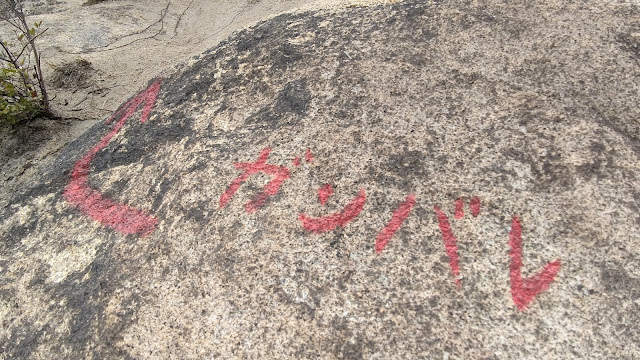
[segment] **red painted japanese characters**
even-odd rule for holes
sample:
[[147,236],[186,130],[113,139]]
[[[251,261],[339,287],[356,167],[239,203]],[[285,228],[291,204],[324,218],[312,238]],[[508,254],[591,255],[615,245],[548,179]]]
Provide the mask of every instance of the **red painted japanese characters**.
[[[64,191],[64,198],[84,214],[121,234],[147,236],[155,230],[158,219],[152,215],[125,204],[116,202],[88,185],[91,163],[99,151],[107,146],[115,135],[121,130],[126,121],[142,107],[140,122],[145,123],[148,119],[157,99],[161,87],[162,79],[157,79],[145,90],[138,94],[122,106],[106,123],[113,123],[111,130],[74,165],[70,181]],[[521,272],[523,265],[522,242],[522,227],[518,216],[513,216],[508,244],[510,248],[510,282],[512,298],[518,310],[525,310],[538,294],[548,289],[561,267],[561,260],[556,260],[547,264],[540,272],[528,278],[523,278]],[[246,212],[253,213],[264,207],[268,199],[276,195],[284,184],[292,176],[288,167],[266,163],[272,148],[266,147],[260,153],[256,161],[234,163],[235,168],[242,171],[231,183],[219,199],[219,209],[227,206],[240,187],[253,175],[263,173],[271,177],[261,192],[253,196],[245,205]],[[333,231],[339,227],[345,227],[359,216],[366,204],[367,198],[365,189],[360,189],[355,197],[340,210],[324,216],[314,217],[300,212],[298,219],[302,228],[312,233],[321,233]],[[374,245],[375,252],[381,254],[409,216],[417,201],[416,195],[410,193],[394,210],[389,221],[381,230],[377,236]],[[452,274],[458,287],[462,287],[458,242],[451,225],[449,218],[437,204],[434,209]],[[318,191],[318,200],[321,205],[325,205],[334,192],[332,184],[324,184]],[[454,220],[461,220],[465,215],[463,198],[455,199]],[[481,200],[474,196],[469,203],[469,208],[473,217],[477,217],[481,210]],[[314,156],[310,149],[305,151],[304,160],[308,163],[313,162]],[[301,165],[301,157],[296,157],[291,164],[296,167]]]

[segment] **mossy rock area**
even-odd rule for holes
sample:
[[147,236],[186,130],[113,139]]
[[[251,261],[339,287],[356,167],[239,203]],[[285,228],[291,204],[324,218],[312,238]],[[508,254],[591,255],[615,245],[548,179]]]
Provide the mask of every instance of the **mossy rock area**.
[[71,144],[35,183],[22,188],[0,213],[0,351],[6,358],[532,358],[640,358],[640,234],[640,130],[639,6],[624,3],[482,2],[445,1],[436,3],[415,2],[283,14],[236,34],[218,46],[150,82],[115,113]]

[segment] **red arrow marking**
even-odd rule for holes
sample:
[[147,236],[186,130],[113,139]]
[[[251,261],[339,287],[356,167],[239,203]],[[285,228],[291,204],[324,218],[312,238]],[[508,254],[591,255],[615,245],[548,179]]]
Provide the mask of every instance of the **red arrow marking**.
[[145,236],[153,232],[157,223],[157,219],[143,211],[114,201],[105,197],[98,191],[89,187],[88,182],[91,162],[99,151],[108,145],[112,138],[120,131],[124,124],[137,110],[144,103],[142,114],[140,119],[142,123],[146,122],[155,103],[161,86],[161,79],[157,79],[146,89],[127,102],[110,118],[106,122],[107,124],[119,116],[119,120],[113,124],[112,130],[108,133],[74,165],[71,175],[71,179],[64,192],[64,198],[86,215],[106,226],[124,234],[138,234]]
[[405,201],[398,206],[394,211],[390,221],[379,234],[376,240],[375,249],[377,253],[381,253],[393,236],[397,231],[408,216],[416,202],[416,198],[414,194],[411,194],[406,197]]
[[512,298],[518,309],[522,311],[532,302],[536,295],[546,290],[553,281],[561,266],[561,261],[559,260],[547,264],[540,272],[533,276],[525,279],[521,277],[522,259],[522,229],[519,217],[513,216],[509,245],[511,249],[509,254],[511,258],[510,271],[510,277]]
[[439,227],[443,236],[445,247],[446,252],[449,258],[449,264],[455,278],[456,283],[460,288],[461,283],[458,278],[460,271],[458,253],[457,240],[451,229],[451,227],[447,216],[438,206],[434,206],[434,209],[437,215],[439,223]]
[[357,197],[352,200],[343,210],[327,216],[318,218],[312,218],[304,214],[299,214],[299,219],[306,230],[316,233],[320,233],[334,230],[338,226],[343,227],[359,214],[363,208],[366,201],[366,197],[364,189],[361,189]]

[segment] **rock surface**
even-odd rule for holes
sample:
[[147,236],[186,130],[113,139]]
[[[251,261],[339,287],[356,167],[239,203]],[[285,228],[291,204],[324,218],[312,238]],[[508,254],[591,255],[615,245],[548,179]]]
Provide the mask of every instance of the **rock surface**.
[[640,358],[639,151],[640,9],[634,3],[474,2],[447,1],[439,3],[413,3],[284,14],[235,35],[219,46],[157,78],[116,113],[71,144],[37,182],[22,189],[0,213],[0,350],[6,358],[534,358]]

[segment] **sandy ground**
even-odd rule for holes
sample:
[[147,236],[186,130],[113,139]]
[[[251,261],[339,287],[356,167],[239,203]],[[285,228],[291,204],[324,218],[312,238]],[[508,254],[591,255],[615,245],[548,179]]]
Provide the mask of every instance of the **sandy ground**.
[[[48,29],[37,41],[42,54],[45,76],[48,80],[53,112],[61,120],[40,119],[13,129],[0,131],[0,180],[3,184],[0,190],[0,207],[4,207],[10,195],[52,161],[62,148],[97,122],[109,116],[129,97],[135,93],[157,74],[214,46],[236,31],[283,12],[307,8],[361,6],[377,2],[371,1],[324,0],[315,1],[295,0],[223,0],[105,1],[92,5],[85,5],[86,0],[33,0],[24,2],[29,22],[43,21],[43,27]],[[63,70],[78,60],[90,63],[83,72],[81,82],[74,73],[75,80],[65,83],[55,82],[56,69]],[[0,33],[7,34],[6,24],[0,24]]]

